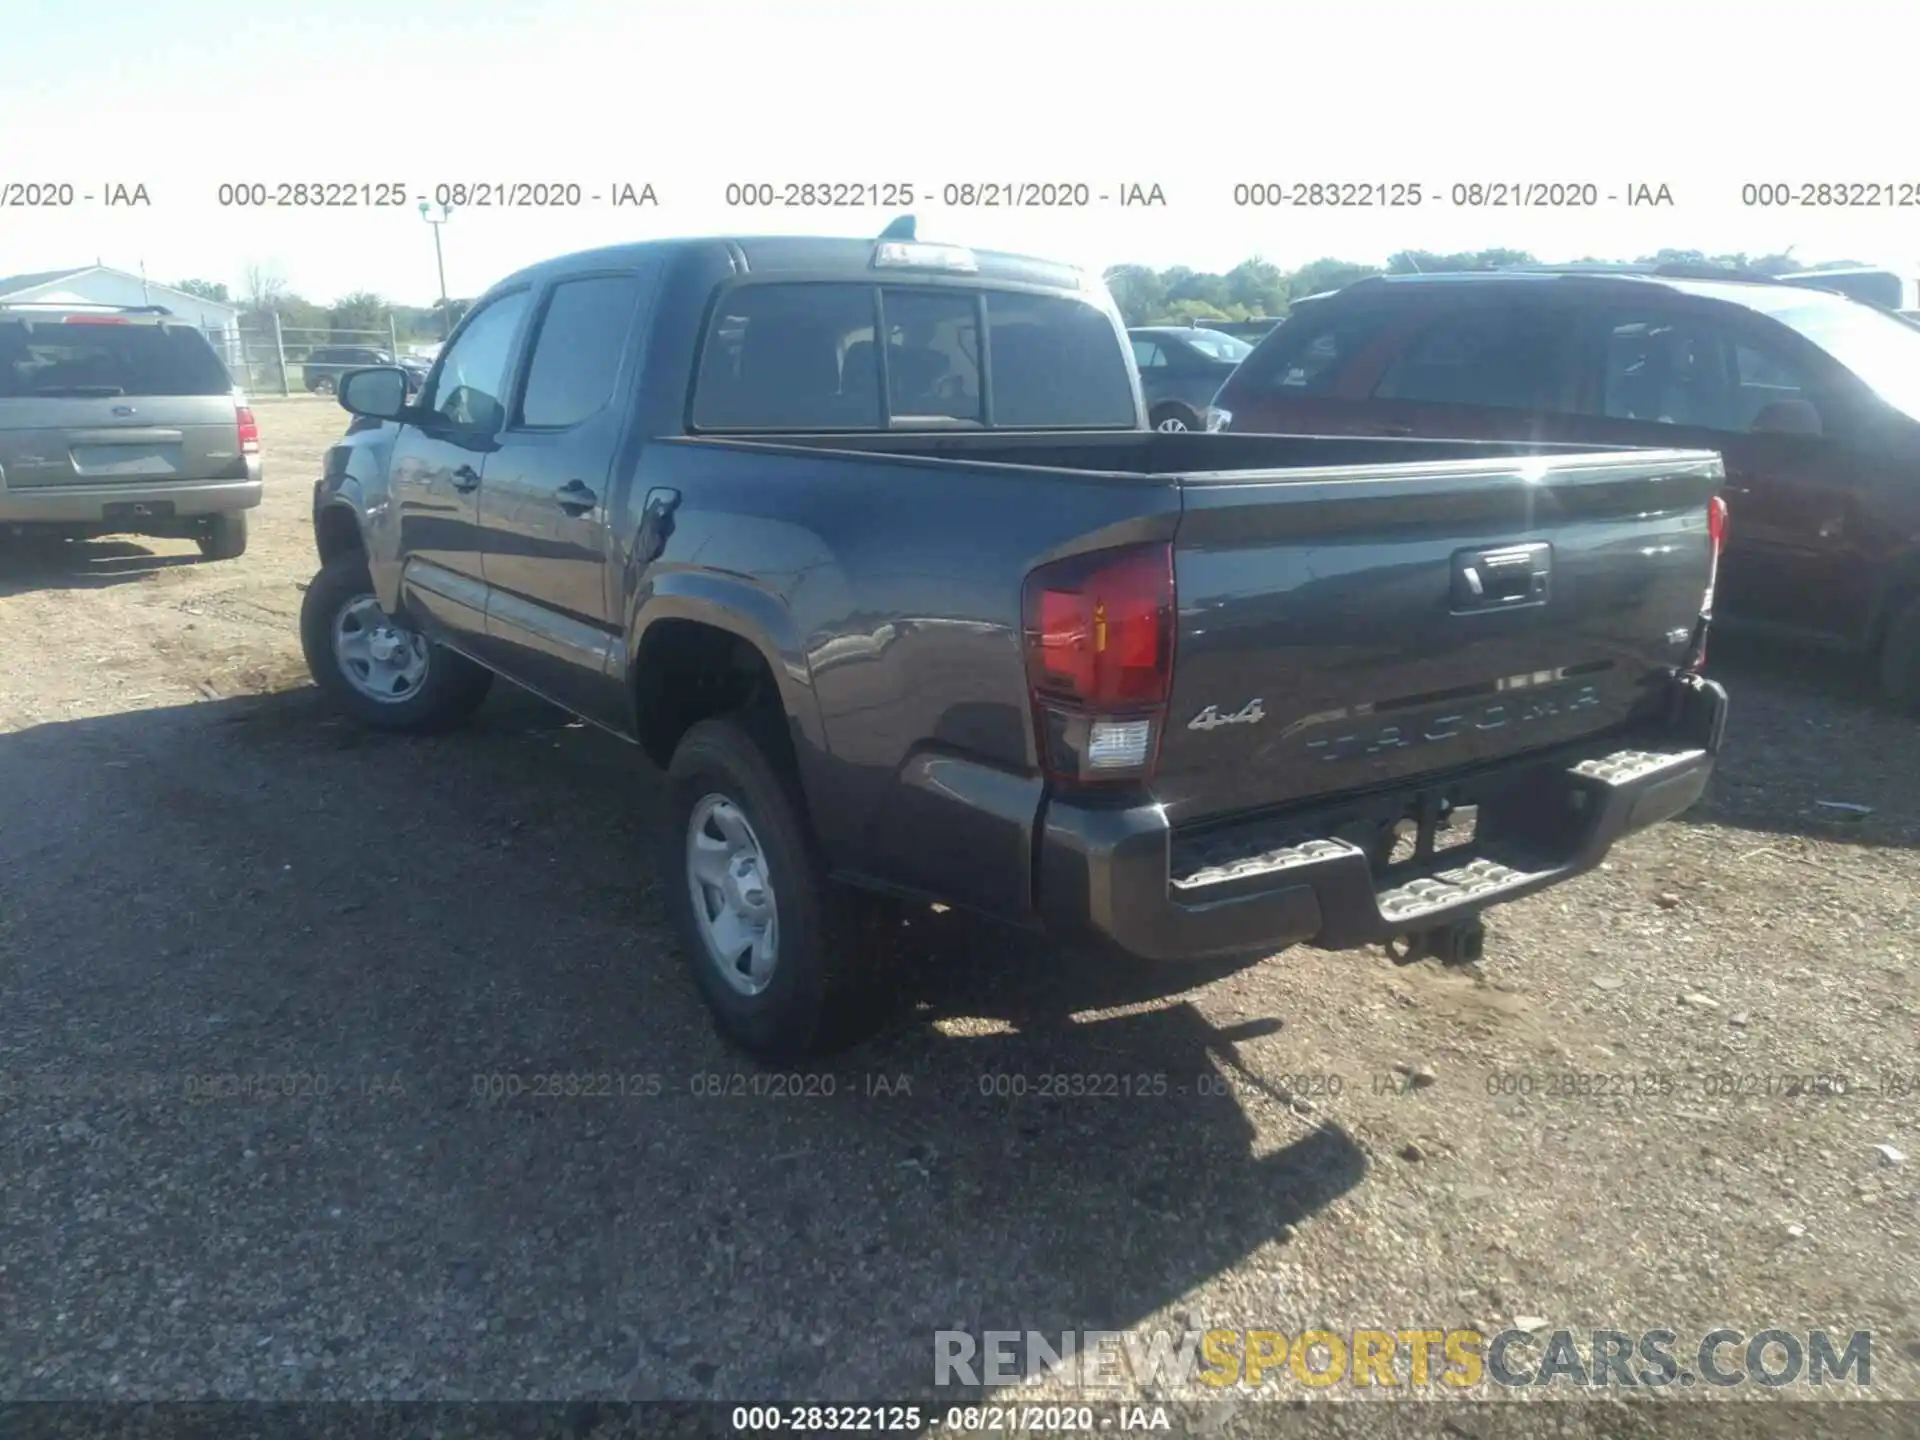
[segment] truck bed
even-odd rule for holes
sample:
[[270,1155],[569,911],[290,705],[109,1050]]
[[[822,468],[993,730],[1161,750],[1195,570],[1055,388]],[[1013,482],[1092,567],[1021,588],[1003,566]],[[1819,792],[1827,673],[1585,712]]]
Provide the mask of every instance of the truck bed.
[[[834,485],[846,484],[844,459],[866,458],[864,494],[939,507],[972,470],[978,506],[1019,539],[976,547],[967,585],[942,602],[954,615],[997,627],[1010,652],[1018,643],[1018,573],[1073,551],[1160,537],[1172,541],[1178,616],[1173,685],[1151,790],[1176,829],[1356,793],[1632,726],[1657,710],[1699,618],[1709,562],[1707,505],[1723,474],[1716,454],[1422,439],[1085,432],[1067,435],[963,433],[699,440],[684,443],[791,457],[834,455]],[[1470,595],[1462,572],[1490,557],[1537,595]],[[933,469],[913,492],[871,465],[882,458]],[[1001,589],[981,597],[978,582],[1008,545]],[[1227,723],[1251,705],[1262,713],[1258,722]],[[936,529],[980,528],[934,515]],[[1091,491],[1131,488],[1102,502]]]

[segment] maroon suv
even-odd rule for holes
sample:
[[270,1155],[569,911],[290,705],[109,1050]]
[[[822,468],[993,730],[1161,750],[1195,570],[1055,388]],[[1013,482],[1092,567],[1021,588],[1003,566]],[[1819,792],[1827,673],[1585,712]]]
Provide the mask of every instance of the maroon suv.
[[1290,317],[1246,358],[1217,395],[1209,426],[1239,431],[1508,439],[1720,450],[1725,460],[1730,521],[1716,607],[1718,620],[1872,656],[1884,687],[1895,700],[1920,709],[1920,328],[1843,296],[1765,282],[1687,279],[1628,272],[1505,271],[1468,274],[1376,277],[1296,304]]

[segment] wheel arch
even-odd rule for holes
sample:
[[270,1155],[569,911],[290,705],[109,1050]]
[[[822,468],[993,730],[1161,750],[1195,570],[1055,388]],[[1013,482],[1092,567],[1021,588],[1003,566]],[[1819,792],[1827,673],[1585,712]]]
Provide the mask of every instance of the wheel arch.
[[626,686],[633,709],[633,734],[655,764],[665,768],[680,737],[699,720],[734,711],[749,711],[785,772],[796,781],[804,802],[810,787],[807,781],[825,747],[818,706],[805,653],[786,607],[764,591],[713,575],[666,576],[638,612],[628,644]]
[[365,553],[366,547],[358,514],[352,504],[342,498],[324,503],[316,512],[314,518],[315,544],[323,566],[344,554]]

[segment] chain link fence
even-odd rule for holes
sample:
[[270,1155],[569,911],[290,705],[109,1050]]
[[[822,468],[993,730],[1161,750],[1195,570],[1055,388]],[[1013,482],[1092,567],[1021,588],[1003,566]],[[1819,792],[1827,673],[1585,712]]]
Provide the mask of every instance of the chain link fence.
[[380,362],[367,352],[375,352],[389,364],[402,353],[395,317],[389,315],[384,329],[285,326],[276,314],[264,321],[250,315],[232,329],[208,332],[239,387],[251,393],[327,393],[342,370]]

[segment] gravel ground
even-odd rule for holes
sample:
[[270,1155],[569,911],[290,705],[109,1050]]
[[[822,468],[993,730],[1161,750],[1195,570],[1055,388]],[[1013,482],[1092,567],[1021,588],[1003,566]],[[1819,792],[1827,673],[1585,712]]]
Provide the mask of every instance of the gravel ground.
[[[503,686],[469,730],[433,741],[373,737],[329,717],[306,684],[293,622],[312,561],[307,487],[342,417],[331,404],[262,401],[271,491],[243,560],[208,565],[168,540],[13,551],[0,564],[0,1395],[10,1398],[875,1399],[929,1394],[936,1329],[1459,1328],[1874,1331],[1874,1394],[1920,1398],[1919,1164],[1886,1155],[1920,1153],[1915,1097],[1920,810],[1915,724],[1879,710],[1846,666],[1723,646],[1714,661],[1736,704],[1722,770],[1695,813],[1623,844],[1602,872],[1493,913],[1485,962],[1463,971],[1302,949],[1235,973],[1102,966],[929,913],[903,935],[905,993],[896,1024],[789,1095],[709,1095],[750,1068],[716,1042],[671,946],[646,852],[659,781],[640,755]],[[1039,1098],[1045,1075],[1130,1077],[1131,1096]],[[541,1075],[600,1077],[595,1095],[532,1095]]]

